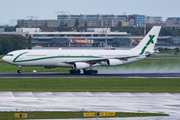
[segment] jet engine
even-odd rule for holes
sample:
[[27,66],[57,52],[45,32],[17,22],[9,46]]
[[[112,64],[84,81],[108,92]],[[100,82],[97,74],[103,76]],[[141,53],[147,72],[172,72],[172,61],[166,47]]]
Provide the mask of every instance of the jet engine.
[[73,64],[73,68],[78,69],[82,69],[90,67],[90,64],[89,63],[81,62],[76,62]]
[[108,65],[111,66],[116,66],[124,64],[123,63],[123,61],[118,59],[108,59],[107,62]]

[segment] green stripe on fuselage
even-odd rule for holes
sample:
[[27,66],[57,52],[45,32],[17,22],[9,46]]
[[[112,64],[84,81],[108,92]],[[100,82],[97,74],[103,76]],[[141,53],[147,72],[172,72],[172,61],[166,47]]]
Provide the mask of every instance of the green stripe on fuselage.
[[23,53],[17,56],[13,61],[14,62],[21,62],[34,61],[46,59],[60,58],[101,58],[103,57],[95,56],[53,56],[47,57],[37,58],[33,59],[23,60],[16,61],[16,59],[22,55],[28,53],[26,52],[24,53]]
[[16,62],[16,58],[17,59],[22,55],[27,53],[29,52],[25,52],[20,54],[12,61],[15,62]]

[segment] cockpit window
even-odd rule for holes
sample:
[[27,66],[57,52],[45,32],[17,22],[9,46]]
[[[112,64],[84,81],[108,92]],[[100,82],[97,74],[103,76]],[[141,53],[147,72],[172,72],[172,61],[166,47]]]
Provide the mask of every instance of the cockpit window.
[[5,56],[13,56],[13,54],[8,54]]

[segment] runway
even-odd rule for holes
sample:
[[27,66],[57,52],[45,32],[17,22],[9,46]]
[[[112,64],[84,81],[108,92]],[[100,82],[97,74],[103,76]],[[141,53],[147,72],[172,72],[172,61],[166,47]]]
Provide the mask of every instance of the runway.
[[103,74],[89,75],[80,74],[78,75],[72,75],[68,73],[20,73],[22,74],[14,73],[0,73],[0,78],[180,78],[180,73],[131,73],[123,74],[125,73],[117,74],[119,73],[113,74]]
[[[155,113],[163,113],[168,114],[171,116],[157,117],[143,117],[143,119],[148,120],[168,120],[172,119],[175,120],[179,120],[180,116],[180,93],[142,93],[120,92],[10,92],[12,91],[5,92],[1,91],[0,94],[0,111],[16,111],[16,107],[18,111],[80,111],[83,109],[86,111],[108,111],[131,112],[138,112],[139,109],[141,113],[142,112]],[[79,75],[72,75],[68,73],[20,73],[22,74],[14,73],[0,73],[0,78],[180,78],[180,73],[136,73],[118,74],[120,73],[112,74],[106,74],[88,75],[81,74]],[[100,120],[127,120],[131,119],[136,120],[142,119],[139,117],[129,118],[97,118]],[[86,120],[84,119],[69,119],[72,120]],[[93,120],[96,118],[88,118],[88,120]]]
[[[83,109],[86,111],[105,111],[134,112],[138,112],[138,110],[143,113],[163,113],[168,114],[171,116],[157,117],[143,117],[143,119],[150,120],[171,120],[169,119],[178,120],[180,117],[180,93],[143,93],[121,92],[12,92],[10,91],[6,92],[0,91],[0,111],[16,111],[16,107],[18,111],[80,111]],[[132,119],[134,120],[141,119],[140,117],[136,117],[132,118],[113,118],[110,120],[119,119],[126,119],[124,120]],[[93,120],[96,118],[91,118],[88,120]],[[81,119],[74,119],[77,120],[83,120]],[[103,119],[97,118],[101,120]],[[106,119],[109,120],[109,118]]]

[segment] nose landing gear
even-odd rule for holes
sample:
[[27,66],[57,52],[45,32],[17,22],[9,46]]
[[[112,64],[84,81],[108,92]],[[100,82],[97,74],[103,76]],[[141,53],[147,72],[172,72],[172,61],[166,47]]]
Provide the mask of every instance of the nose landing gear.
[[19,70],[17,70],[17,73],[22,73],[21,68],[21,66],[19,65],[17,66]]

